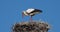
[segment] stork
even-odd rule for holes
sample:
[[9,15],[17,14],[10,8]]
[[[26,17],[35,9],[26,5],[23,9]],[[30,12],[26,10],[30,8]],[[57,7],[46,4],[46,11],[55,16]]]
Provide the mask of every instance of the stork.
[[37,14],[42,13],[42,11],[38,9],[37,9],[29,8],[31,9],[27,9],[27,10],[22,12],[22,17],[26,16],[30,16],[30,20],[32,21],[32,16],[36,15]]

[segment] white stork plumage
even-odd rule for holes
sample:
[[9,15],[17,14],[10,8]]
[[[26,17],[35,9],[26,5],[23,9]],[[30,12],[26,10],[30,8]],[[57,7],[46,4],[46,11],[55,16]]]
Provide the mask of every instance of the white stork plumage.
[[36,14],[42,13],[42,11],[37,9],[29,8],[31,9],[27,9],[27,10],[22,12],[22,15],[25,16],[31,16],[31,18],[30,18],[32,21],[32,16],[34,16]]

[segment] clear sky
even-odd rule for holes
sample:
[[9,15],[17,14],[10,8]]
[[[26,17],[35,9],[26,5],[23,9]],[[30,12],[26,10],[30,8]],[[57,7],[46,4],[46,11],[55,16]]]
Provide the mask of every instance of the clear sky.
[[[60,0],[0,0],[0,32],[11,32],[11,28],[13,24],[17,22],[21,22],[22,20],[22,16],[21,15],[22,11],[27,9],[30,8],[35,8],[40,9],[44,12],[41,14],[36,15],[32,18],[35,20],[43,19],[41,20],[46,21],[51,25],[51,30],[48,31],[51,32],[60,32],[59,29],[60,31],[60,24],[59,26],[60,22],[59,23],[60,19]],[[30,19],[28,18],[30,17],[25,17],[24,19],[25,21]],[[27,19],[26,20],[26,18],[27,18]]]

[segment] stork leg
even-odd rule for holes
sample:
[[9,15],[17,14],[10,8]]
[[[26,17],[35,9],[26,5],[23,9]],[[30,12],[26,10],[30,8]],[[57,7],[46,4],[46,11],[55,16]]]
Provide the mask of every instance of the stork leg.
[[32,23],[32,17],[31,15],[30,20]]

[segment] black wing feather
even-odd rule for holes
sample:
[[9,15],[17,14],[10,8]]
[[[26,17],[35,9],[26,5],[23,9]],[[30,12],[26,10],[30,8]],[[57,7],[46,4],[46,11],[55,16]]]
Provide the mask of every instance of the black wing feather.
[[38,12],[42,12],[42,10],[35,9],[35,10],[30,13]]

